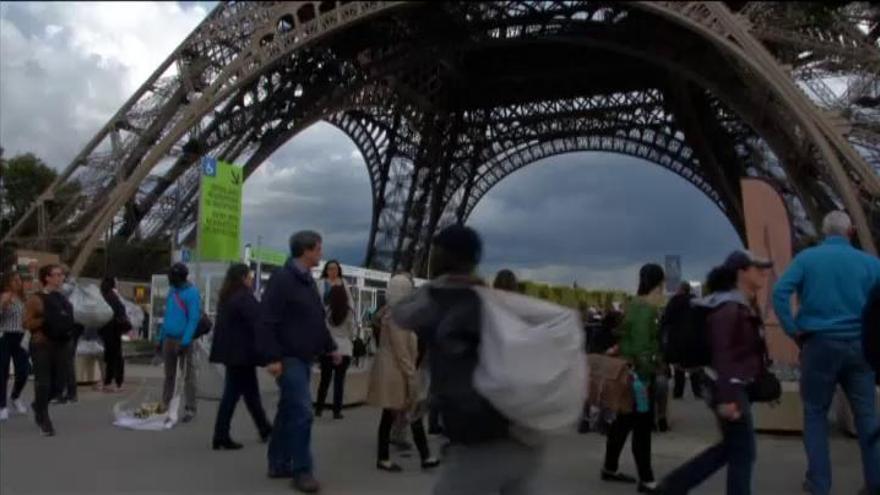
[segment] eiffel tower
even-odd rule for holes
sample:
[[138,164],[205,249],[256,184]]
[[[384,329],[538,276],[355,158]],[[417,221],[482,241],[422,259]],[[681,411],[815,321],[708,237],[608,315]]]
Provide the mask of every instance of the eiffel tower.
[[868,3],[752,2],[310,2],[228,2],[219,4],[106,123],[4,238],[22,247],[58,251],[78,274],[95,248],[112,237],[134,243],[160,239],[192,240],[195,231],[200,157],[208,155],[243,165],[247,176],[301,130],[323,119],[344,131],[360,149],[370,176],[373,210],[365,266],[424,272],[427,247],[433,234],[444,225],[465,221],[485,194],[511,173],[544,158],[570,152],[605,151],[643,158],[680,176],[704,193],[744,236],[740,177],[760,177],[775,185],[788,206],[798,246],[809,242],[825,212],[844,207],[854,219],[863,248],[877,253],[880,228],[880,7]]

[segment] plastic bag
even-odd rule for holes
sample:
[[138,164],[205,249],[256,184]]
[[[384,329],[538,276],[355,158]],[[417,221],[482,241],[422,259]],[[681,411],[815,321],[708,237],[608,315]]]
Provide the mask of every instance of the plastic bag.
[[145,381],[132,396],[125,400],[116,403],[113,408],[114,426],[128,429],[146,431],[161,431],[173,428],[178,422],[183,385],[185,382],[186,366],[176,375],[174,394],[166,411],[161,411],[161,401],[153,401],[149,393],[145,393]]
[[76,354],[82,356],[101,356],[104,352],[104,348],[102,344],[99,340],[84,339],[80,339],[78,343],[77,342]]
[[588,371],[586,357],[583,351],[583,332],[580,318],[576,311],[518,294],[479,287],[475,289],[482,301],[481,341],[478,364],[473,379],[476,390],[488,400],[504,415],[516,424],[539,431],[549,431],[573,425],[580,419],[588,387]]
[[74,320],[88,329],[98,329],[110,322],[113,317],[113,310],[104,299],[98,287],[94,285],[74,285],[71,289],[69,296],[69,300],[73,307],[74,311]]
[[133,330],[140,330],[142,326],[145,315],[143,309],[136,304],[121,297],[120,297],[125,309],[127,317],[131,325]]

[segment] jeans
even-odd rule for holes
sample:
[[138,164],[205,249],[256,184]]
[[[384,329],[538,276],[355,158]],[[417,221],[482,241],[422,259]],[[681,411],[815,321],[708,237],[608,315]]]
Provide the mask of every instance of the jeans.
[[334,413],[341,413],[344,396],[344,389],[346,372],[351,362],[351,356],[344,356],[341,363],[338,366],[333,364],[332,358],[323,355],[320,360],[321,375],[318,390],[318,394],[316,408],[318,415],[323,410],[332,377],[334,389],[333,402],[333,409]]
[[239,398],[243,397],[247,408],[261,436],[267,435],[271,430],[271,426],[266,416],[261,400],[255,366],[227,366],[226,370],[223,394],[219,406],[214,429],[214,441],[230,440],[230,423]]
[[7,408],[7,388],[10,359],[13,363],[15,371],[15,379],[11,397],[13,401],[20,397],[22,391],[26,384],[30,370],[30,365],[27,351],[20,346],[25,333],[13,333],[7,332],[0,335],[0,409]]
[[815,334],[805,342],[801,351],[801,394],[804,410],[804,443],[808,461],[808,467],[806,475],[807,484],[814,495],[827,495],[831,492],[832,478],[828,438],[829,432],[828,413],[837,385],[841,385],[853,412],[861,450],[864,478],[870,493],[877,493],[880,489],[880,445],[869,441],[870,436],[878,429],[878,419],[875,402],[875,373],[865,360],[860,339],[836,340]]
[[180,341],[172,338],[165,338],[163,342],[164,372],[165,376],[163,387],[163,404],[167,408],[174,395],[176,384],[177,366],[185,372],[184,389],[184,410],[192,413],[196,413],[196,372],[193,360],[191,347],[181,354],[180,349]]
[[433,495],[485,495],[489,494],[510,495],[531,495],[541,493],[535,486],[535,476],[540,466],[542,455],[542,449],[528,446],[511,439],[506,439],[472,445],[452,445],[433,491]]
[[[377,459],[380,461],[386,461],[390,460],[389,447],[392,427],[398,415],[404,413],[389,409],[383,409],[378,432],[378,440]],[[410,424],[411,431],[422,461],[427,460],[430,456],[430,452],[422,418],[420,418]]]
[[280,390],[280,398],[268,450],[269,473],[301,475],[313,473],[313,463],[310,445],[313,418],[310,385],[311,364],[298,358],[287,357],[282,360],[282,373],[276,380]]
[[31,343],[31,355],[34,367],[35,389],[35,397],[33,406],[35,413],[35,420],[39,425],[49,421],[48,406],[52,393],[52,383],[63,383],[65,378],[66,356],[67,347],[65,343],[46,342]]
[[668,475],[663,483],[666,489],[663,493],[671,495],[682,495],[703,482],[727,464],[727,472],[726,491],[727,495],[748,495],[752,493],[752,477],[756,454],[756,442],[750,405],[743,393],[739,401],[742,417],[736,421],[730,421],[718,418],[718,422],[722,435],[721,442],[705,450]]

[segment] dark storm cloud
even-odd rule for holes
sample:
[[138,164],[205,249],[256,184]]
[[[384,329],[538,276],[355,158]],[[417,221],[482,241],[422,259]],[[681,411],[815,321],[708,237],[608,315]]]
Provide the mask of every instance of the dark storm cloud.
[[[580,153],[542,161],[510,176],[481,201],[469,222],[482,232],[487,247],[483,272],[489,275],[502,266],[514,268],[522,277],[567,284],[577,279],[582,286],[634,288],[637,266],[648,261],[662,261],[665,254],[682,254],[685,276],[697,278],[740,242],[724,217],[698,190],[673,174],[631,158],[614,155]],[[56,168],[63,168],[150,72],[197,23],[212,5],[132,4],[1,3],[0,8],[0,143],[8,155],[32,150]],[[326,255],[354,265],[363,262],[372,214],[370,183],[362,160],[349,138],[328,124],[320,124],[301,133],[266,162],[245,185],[243,239],[254,244],[261,235],[266,246],[284,250],[290,233],[308,227],[324,233]]]

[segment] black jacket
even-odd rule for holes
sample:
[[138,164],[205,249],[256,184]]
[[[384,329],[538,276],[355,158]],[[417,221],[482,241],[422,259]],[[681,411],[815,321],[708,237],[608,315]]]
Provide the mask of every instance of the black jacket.
[[219,305],[213,332],[213,340],[210,355],[210,361],[224,364],[230,366],[254,366],[262,364],[256,351],[256,329],[260,316],[260,306],[253,293],[248,289],[243,287],[228,296],[228,299]]
[[688,294],[677,294],[669,300],[660,321],[660,332],[661,350],[663,351],[666,362],[672,364],[679,363],[681,359],[681,353],[683,349],[682,339],[684,338],[683,332],[685,332],[690,324],[692,295]]
[[111,339],[120,338],[122,334],[130,330],[131,328],[125,307],[117,294],[112,291],[101,293],[105,301],[111,308],[113,312],[113,318],[98,331],[99,336],[104,340]]
[[447,435],[451,441],[463,444],[473,444],[509,437],[509,421],[503,416],[483,397],[473,387],[473,375],[478,363],[481,335],[481,302],[478,295],[466,285],[439,281],[419,289],[412,295],[392,308],[392,316],[401,327],[417,331],[420,340],[425,342],[431,374],[431,404],[438,409]]
[[326,325],[325,311],[314,280],[310,274],[299,270],[294,264],[293,260],[289,260],[282,269],[276,271],[271,277],[262,298],[261,305],[260,318],[257,329],[257,351],[262,362],[268,363],[278,361],[284,357],[294,357],[310,362],[319,356],[334,351],[336,346]]

